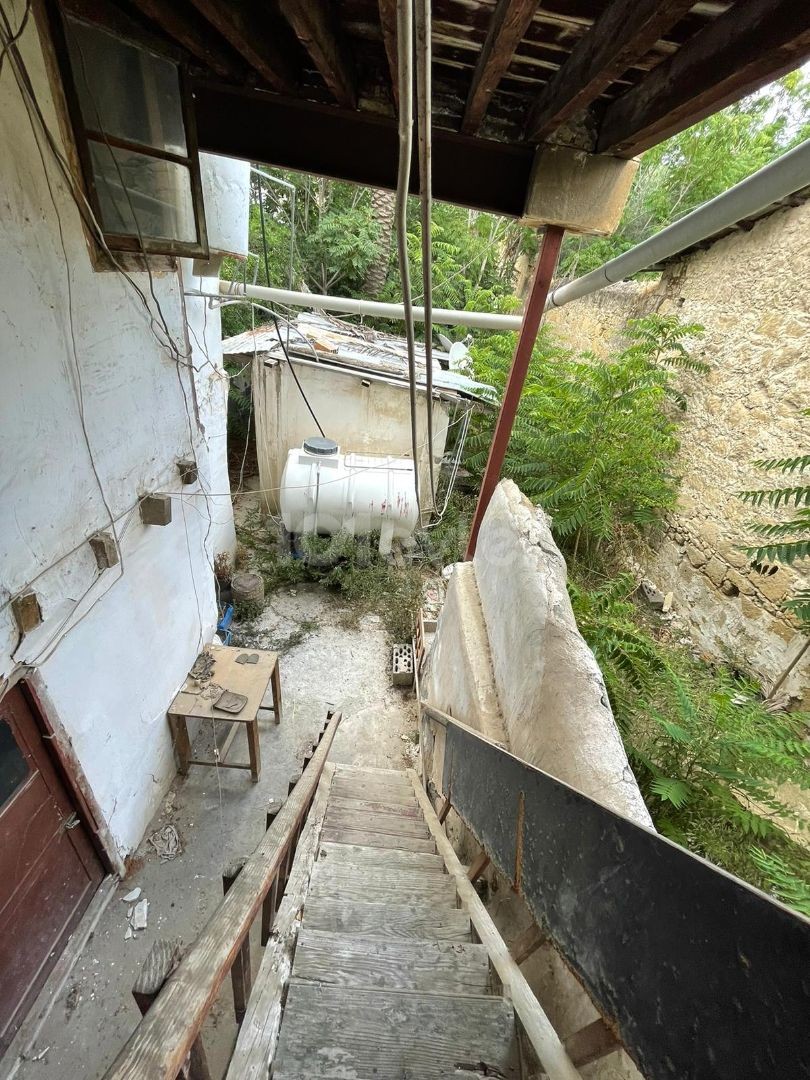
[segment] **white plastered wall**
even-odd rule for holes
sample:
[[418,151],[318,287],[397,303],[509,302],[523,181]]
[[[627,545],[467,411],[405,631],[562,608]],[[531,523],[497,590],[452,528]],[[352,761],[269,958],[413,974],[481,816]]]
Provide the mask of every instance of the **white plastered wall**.
[[[0,691],[23,673],[36,689],[62,742],[72,748],[102,818],[106,852],[117,867],[137,845],[175,770],[165,711],[201,645],[213,636],[216,614],[211,562],[216,551],[233,545],[222,402],[227,386],[222,373],[218,314],[199,307],[189,313],[190,342],[180,273],[154,271],[152,287],[169,331],[183,356],[180,363],[159,343],[140,299],[118,273],[94,271],[77,209],[46,147],[44,164],[8,62],[0,75],[0,324],[4,388],[0,400]],[[19,43],[47,124],[59,141],[60,130],[33,18]],[[45,618],[42,626],[21,638],[7,601],[31,582]],[[173,519],[167,527],[142,525],[137,508],[138,497],[150,491],[172,492]],[[99,572],[87,540],[96,530],[109,530],[113,516],[122,557],[118,566]],[[202,481],[181,489],[176,462],[194,456]],[[134,281],[147,296],[151,286],[145,273],[135,273]],[[200,490],[205,486],[220,497],[206,500]],[[22,9],[11,13],[16,26]]]

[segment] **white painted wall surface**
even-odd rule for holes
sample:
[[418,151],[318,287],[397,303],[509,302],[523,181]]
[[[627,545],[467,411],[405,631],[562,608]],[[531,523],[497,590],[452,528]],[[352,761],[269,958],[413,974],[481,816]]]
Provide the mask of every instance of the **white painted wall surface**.
[[[299,365],[295,368],[305,394],[327,437],[337,440],[342,452],[412,457],[408,389],[375,380],[363,386],[363,376]],[[265,493],[266,504],[273,513],[278,511],[278,492],[289,449],[300,446],[306,437],[319,433],[287,364],[266,363],[258,358],[253,365],[254,406],[261,488]],[[423,508],[429,506],[426,395],[418,394],[417,425],[421,450],[419,459],[420,497]],[[448,425],[448,405],[434,400],[434,459],[440,462],[446,444]],[[244,364],[249,358],[240,354],[239,358]]]
[[[175,461],[196,455],[203,486],[227,494],[223,402],[226,389],[218,349],[219,315],[198,308],[189,313],[192,346],[187,333],[182,284],[178,272],[153,273],[153,288],[169,331],[183,357],[179,364],[157,340],[140,299],[117,272],[94,272],[78,212],[46,149],[46,172],[8,62],[0,75],[0,312],[4,388],[0,400],[0,676],[15,678],[25,664],[55,726],[73,747],[121,860],[137,845],[175,770],[165,712],[202,643],[212,638],[216,616],[211,561],[216,550],[234,543],[229,498],[206,501],[196,483],[173,497],[173,520],[168,527],[143,526],[135,506],[140,495],[150,491],[181,492]],[[45,119],[58,140],[60,132],[33,17],[20,42]],[[45,623],[20,641],[7,600],[31,581],[40,600]],[[123,559],[115,568],[99,572],[86,539],[114,517]],[[147,275],[137,272],[133,280],[148,295]],[[22,6],[13,4],[12,23],[18,25]]]

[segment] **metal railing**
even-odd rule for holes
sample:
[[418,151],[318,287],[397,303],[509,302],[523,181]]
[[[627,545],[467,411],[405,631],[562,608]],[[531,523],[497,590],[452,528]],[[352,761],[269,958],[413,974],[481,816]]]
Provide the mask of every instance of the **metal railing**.
[[[537,925],[523,949],[548,940],[583,986],[603,1018],[602,1030],[590,1034],[611,1048],[609,1033],[625,1048],[647,1080],[688,1077],[692,1080],[738,1080],[765,1077],[777,1080],[810,1076],[810,920],[651,830],[639,826],[514,755],[433,706],[420,703],[424,780],[440,776],[441,818],[446,818],[451,806],[496,869],[524,899]],[[576,1064],[579,1056],[566,1041],[566,1048]]]

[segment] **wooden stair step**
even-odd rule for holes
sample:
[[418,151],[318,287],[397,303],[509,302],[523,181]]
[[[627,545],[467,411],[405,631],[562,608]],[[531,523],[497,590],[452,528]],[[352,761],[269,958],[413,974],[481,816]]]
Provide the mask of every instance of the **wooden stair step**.
[[429,993],[437,991],[448,994],[483,995],[488,993],[491,987],[488,954],[483,945],[440,941],[401,941],[304,929],[299,934],[292,977],[325,985],[415,991]]
[[321,865],[385,866],[392,868],[430,870],[436,873],[445,874],[445,865],[440,855],[423,852],[413,852],[390,848],[321,842],[316,860]]
[[335,779],[332,785],[332,794],[336,797],[374,801],[380,798],[386,802],[412,806],[418,805],[412,789],[408,790],[402,789],[398,786],[393,787],[386,785],[370,785],[355,780],[343,781]]
[[446,904],[452,907],[457,907],[457,895],[455,883],[449,875],[420,870],[406,870],[381,866],[361,867],[348,864],[330,866],[319,862],[312,873],[308,896],[331,896],[349,900],[376,902],[384,902],[389,899],[393,903],[418,899],[430,904]]
[[412,789],[407,772],[401,769],[377,768],[369,766],[353,765],[342,763],[335,763],[335,776],[341,778],[345,777],[364,778],[385,782],[399,783]]
[[409,903],[403,901],[391,902],[364,902],[324,896],[309,896],[305,904],[302,924],[305,929],[321,930],[344,934],[391,939],[407,939],[470,942],[470,920],[465,910],[442,905],[432,909],[421,900]]
[[365,813],[339,809],[334,809],[330,803],[327,809],[325,825],[398,835],[419,837],[426,839],[430,837],[430,832],[424,819],[413,819],[396,814],[384,813]]
[[431,838],[427,838],[369,831],[365,829],[348,828],[337,825],[324,825],[321,832],[321,841],[346,845],[355,845],[377,847],[383,849],[394,849],[414,852],[436,854],[435,842]]
[[332,796],[329,801],[329,807],[342,812],[375,813],[391,814],[421,820],[425,820],[421,810],[414,798],[411,804],[399,803],[392,803],[382,798],[373,800]]
[[284,1080],[307,1075],[325,1078],[373,1077],[377,1080],[400,1080],[404,1077],[417,1077],[421,1080],[442,1080],[458,1068],[484,1062],[489,1074],[512,1079],[518,1076],[514,1014],[511,1006],[499,997],[429,995],[373,990],[353,990],[349,996],[343,987],[317,986],[292,978],[274,1070],[274,1080]]

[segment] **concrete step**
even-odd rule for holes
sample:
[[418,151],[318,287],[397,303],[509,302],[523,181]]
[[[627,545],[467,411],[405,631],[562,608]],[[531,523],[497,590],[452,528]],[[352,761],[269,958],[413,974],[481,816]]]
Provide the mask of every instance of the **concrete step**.
[[470,995],[486,995],[490,989],[490,973],[488,956],[484,945],[461,943],[384,940],[377,938],[304,929],[299,933],[292,977],[324,985],[389,990]]
[[402,1080],[403,1076],[423,1080],[444,1080],[458,1068],[485,1063],[488,1075],[517,1080],[518,1070],[514,1015],[512,1007],[500,998],[354,990],[349,995],[343,987],[317,986],[292,978],[274,1069],[274,1080],[292,1080],[303,1076],[324,1078],[373,1077],[377,1080]]

